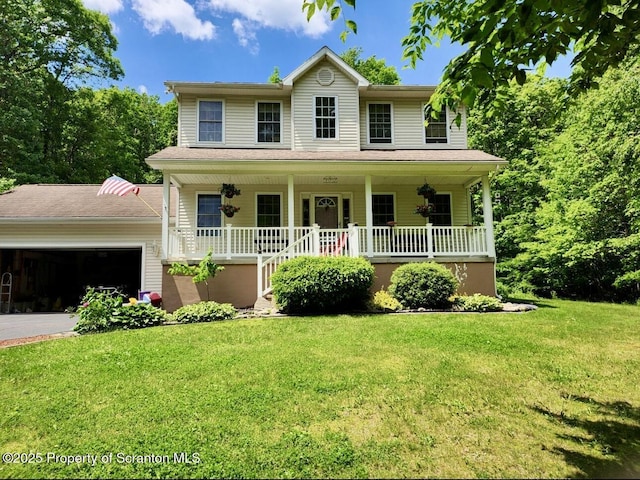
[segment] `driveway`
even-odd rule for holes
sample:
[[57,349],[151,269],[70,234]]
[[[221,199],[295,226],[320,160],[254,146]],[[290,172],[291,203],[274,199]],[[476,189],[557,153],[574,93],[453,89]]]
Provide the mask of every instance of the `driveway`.
[[59,333],[71,332],[77,322],[77,318],[70,318],[70,314],[62,313],[25,313],[23,314],[0,314],[0,340],[5,340]]

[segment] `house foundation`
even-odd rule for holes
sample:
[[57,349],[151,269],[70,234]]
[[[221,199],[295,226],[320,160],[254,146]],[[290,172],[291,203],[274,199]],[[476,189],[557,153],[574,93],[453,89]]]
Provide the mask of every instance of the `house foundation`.
[[[171,312],[182,306],[200,302],[208,299],[221,303],[230,303],[237,308],[252,308],[256,300],[257,278],[257,263],[230,263],[216,262],[225,267],[214,279],[209,281],[209,294],[204,283],[194,284],[191,277],[183,276],[174,276],[167,273],[169,265],[164,265],[163,272],[163,306],[167,311]],[[485,259],[480,259],[476,261],[468,259],[460,260],[453,259],[445,262],[438,262],[448,267],[461,284],[457,292],[462,295],[470,295],[476,293],[492,296],[496,296],[495,273],[495,262]],[[388,289],[391,275],[396,268],[411,261],[419,261],[415,259],[395,259],[389,262],[382,259],[376,259],[373,263],[375,270],[375,276],[372,292],[378,291],[382,288]]]

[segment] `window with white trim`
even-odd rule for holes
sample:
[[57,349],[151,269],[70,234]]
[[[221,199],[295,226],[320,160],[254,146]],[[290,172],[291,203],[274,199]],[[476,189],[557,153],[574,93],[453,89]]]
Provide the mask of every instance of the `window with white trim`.
[[435,211],[429,214],[429,222],[436,226],[452,226],[451,194],[436,194],[433,201],[435,207]]
[[392,143],[392,122],[391,103],[370,103],[368,107],[369,133],[369,143]]
[[221,217],[222,213],[219,208],[222,204],[221,194],[197,194],[197,200],[196,223],[197,228],[216,228],[221,227]]
[[257,227],[281,227],[281,194],[257,194]]
[[446,108],[444,105],[436,118],[431,116],[431,110],[428,108],[425,109],[425,115],[424,120],[428,123],[425,127],[425,143],[448,143],[447,130],[447,119]]
[[203,142],[223,142],[223,118],[224,106],[222,101],[204,100],[198,101],[198,141]]
[[320,139],[333,139],[337,137],[337,97],[315,97],[315,138]]
[[277,102],[257,102],[257,139],[258,143],[280,143],[281,139],[281,103]]
[[373,226],[385,226],[389,222],[394,221],[394,194],[372,194],[372,201]]

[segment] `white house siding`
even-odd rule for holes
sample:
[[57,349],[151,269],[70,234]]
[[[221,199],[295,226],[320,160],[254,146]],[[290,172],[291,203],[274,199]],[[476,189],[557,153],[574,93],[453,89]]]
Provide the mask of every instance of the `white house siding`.
[[[293,149],[314,151],[349,150],[360,150],[359,99],[357,85],[330,62],[324,60],[307,72],[304,76],[294,83],[292,97],[293,123],[295,129],[293,133]],[[315,139],[314,116],[314,100],[315,96],[334,96],[338,98],[338,139]],[[333,83],[327,86],[320,85],[316,77],[317,71],[323,68],[329,68],[335,75]]]
[[[466,112],[462,110],[462,121],[459,128],[454,121],[455,113],[448,111],[450,125],[449,136],[449,144],[426,144],[424,138],[424,122],[423,105],[427,99],[397,99],[387,98],[373,99],[367,98],[362,100],[360,108],[360,122],[362,126],[360,137],[361,144],[363,149],[387,149],[391,148],[398,149],[467,149]],[[368,144],[368,103],[392,103],[393,119],[392,117],[393,144]]]
[[[343,198],[349,198],[351,203],[352,221],[362,226],[366,224],[365,190],[363,179],[360,184],[354,179],[354,183],[330,185],[297,184],[294,189],[295,199],[295,226],[302,226],[302,199],[319,194],[336,194]],[[222,217],[222,225],[231,224],[235,227],[254,227],[256,220],[256,194],[261,193],[281,193],[282,226],[287,226],[287,185],[249,185],[239,183],[235,185],[241,189],[242,194],[230,200],[225,199],[225,203],[231,203],[241,209],[233,218]],[[417,183],[411,186],[383,185],[374,185],[372,190],[373,194],[394,194],[395,198],[396,221],[399,225],[412,226],[424,225],[424,218],[413,213],[416,205],[423,203],[423,198],[416,194]],[[182,187],[180,194],[180,201],[178,209],[178,226],[185,228],[196,228],[196,197],[198,193],[219,193],[219,185],[194,185]],[[434,185],[438,192],[451,194],[452,210],[452,220],[454,225],[463,225],[469,223],[469,199],[465,187],[457,185]]]
[[[210,148],[256,148],[290,148],[291,116],[290,98],[253,97],[219,96],[214,95],[209,96],[181,95],[180,104],[180,131],[178,137],[178,146],[188,147],[203,146]],[[198,131],[198,103],[200,99],[204,100],[209,99],[222,100],[224,104],[223,134],[224,142],[220,144],[214,143],[198,143],[197,137]],[[257,143],[256,138],[256,101],[275,102],[282,102],[282,126],[280,143]]]
[[3,224],[0,230],[0,249],[6,248],[17,249],[35,248],[58,249],[70,249],[87,247],[98,248],[142,248],[142,254],[143,270],[141,280],[142,289],[160,292],[162,288],[162,267],[160,255],[156,255],[154,245],[161,245],[161,224],[138,224],[134,223],[120,224],[101,224],[66,221],[54,224],[50,223],[37,223]]

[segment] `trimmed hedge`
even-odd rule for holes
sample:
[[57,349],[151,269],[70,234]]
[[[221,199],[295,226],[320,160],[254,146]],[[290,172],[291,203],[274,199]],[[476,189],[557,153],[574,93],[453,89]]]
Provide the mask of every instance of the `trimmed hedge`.
[[235,317],[237,313],[236,309],[230,304],[226,303],[222,304],[212,301],[206,301],[184,306],[177,309],[173,314],[174,320],[180,323],[186,323],[209,322],[231,319]]
[[374,275],[374,268],[369,262],[362,258],[342,257],[316,257],[302,256],[284,262],[271,277],[275,302],[281,310],[287,313],[318,313],[351,311],[365,308],[370,295],[369,290],[373,283]]
[[451,305],[450,298],[456,291],[458,287],[458,282],[453,275],[445,266],[431,262],[411,263],[400,266],[392,273],[389,293],[395,298],[406,308],[447,308]]

